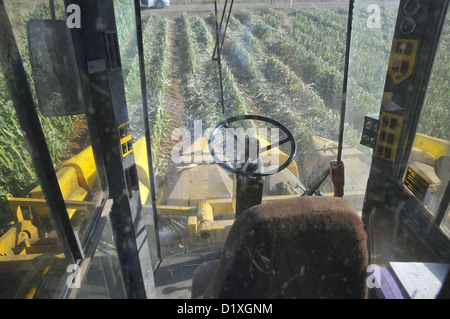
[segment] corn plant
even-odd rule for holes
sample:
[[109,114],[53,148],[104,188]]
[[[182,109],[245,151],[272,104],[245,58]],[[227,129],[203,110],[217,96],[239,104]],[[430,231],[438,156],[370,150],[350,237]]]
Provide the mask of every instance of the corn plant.
[[[144,53],[147,88],[148,113],[152,136],[152,153],[155,172],[158,173],[164,165],[161,149],[161,143],[167,140],[165,132],[169,118],[164,108],[166,96],[166,87],[169,85],[171,76],[170,71],[171,56],[170,53],[170,21],[162,15],[150,15],[143,23],[143,31]],[[142,109],[138,103],[136,107],[130,107],[129,113],[132,120],[133,134],[133,138],[137,139],[144,136],[144,130]]]
[[[210,22],[214,20],[209,17],[205,20],[195,16],[186,16],[180,18],[184,19],[185,25],[192,33],[180,32],[180,48],[192,48],[192,54],[195,58],[194,62],[196,66],[192,73],[188,73],[182,74],[183,93],[185,100],[185,104],[186,110],[185,115],[187,127],[191,126],[194,119],[202,119],[205,126],[214,126],[226,117],[230,117],[234,115],[239,115],[246,114],[247,108],[244,100],[236,86],[233,75],[226,62],[222,61],[222,77],[224,92],[224,107],[225,115],[222,112],[220,81],[217,61],[213,61],[211,58],[215,43],[215,29],[207,25],[206,21]],[[180,66],[185,63],[190,64],[190,54],[180,54]]]
[[196,67],[196,63],[195,50],[193,42],[194,35],[189,22],[187,16],[184,12],[176,21],[178,29],[179,34],[183,40],[180,43],[180,53],[182,56],[181,58],[183,62],[180,66],[181,66],[181,71],[187,73],[193,73]]

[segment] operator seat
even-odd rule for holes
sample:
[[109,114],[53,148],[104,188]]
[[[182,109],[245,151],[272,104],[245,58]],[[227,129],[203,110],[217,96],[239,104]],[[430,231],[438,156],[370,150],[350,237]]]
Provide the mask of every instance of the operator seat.
[[313,197],[305,196],[282,201],[266,203],[252,207],[241,214],[234,223],[227,238],[220,260],[214,260],[202,264],[195,270],[192,285],[192,298],[216,298],[220,299],[257,298],[367,298],[366,274],[368,263],[368,254],[365,233],[362,222],[354,206],[348,200],[338,197]]

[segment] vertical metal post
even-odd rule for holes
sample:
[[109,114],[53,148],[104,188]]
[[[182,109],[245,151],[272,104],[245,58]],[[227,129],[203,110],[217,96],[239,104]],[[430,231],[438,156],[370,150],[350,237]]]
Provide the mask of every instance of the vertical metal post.
[[334,196],[339,197],[343,197],[344,193],[345,174],[344,165],[342,158],[343,139],[345,120],[346,111],[347,89],[348,77],[349,59],[351,43],[352,23],[354,0],[349,0],[348,24],[347,27],[346,50],[344,72],[343,88],[340,118],[340,122],[339,137],[337,159],[330,163],[330,174],[334,187]]
[[[121,271],[123,278],[127,297],[133,299],[146,299],[150,276],[148,248],[145,228],[138,190],[130,188],[126,173],[135,173],[134,156],[132,152],[124,158],[119,138],[119,126],[128,122],[128,117],[123,76],[120,60],[113,0],[65,0],[65,5],[74,4],[79,5],[81,10],[81,28],[73,31],[79,35],[79,46],[83,54],[82,69],[82,77],[86,82],[89,101],[92,106],[92,117],[97,129],[110,198],[114,200],[110,215],[111,224]],[[86,65],[101,65],[97,68],[89,69]]]
[[225,114],[224,99],[223,82],[222,77],[221,56],[221,49],[219,41],[219,33],[220,31],[218,23],[217,1],[214,2],[215,8],[215,14],[216,34],[216,42],[217,56],[219,72],[220,85],[221,93],[222,113]]
[[50,8],[51,18],[52,20],[56,20],[56,16],[55,9],[54,0],[49,0],[49,4]]
[[347,28],[346,49],[344,71],[343,88],[341,108],[341,112],[339,138],[339,144],[338,148],[337,161],[340,162],[342,157],[342,153],[343,137],[345,120],[346,110],[347,90],[349,62],[350,50],[351,46],[352,24],[354,0],[349,0],[349,7]]

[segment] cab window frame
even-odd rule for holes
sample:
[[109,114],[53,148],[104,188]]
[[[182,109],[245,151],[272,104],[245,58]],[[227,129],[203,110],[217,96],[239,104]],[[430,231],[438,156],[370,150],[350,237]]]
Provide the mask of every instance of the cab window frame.
[[[388,187],[393,193],[391,200],[401,200],[405,202],[405,205],[399,209],[412,223],[414,228],[419,231],[424,239],[428,242],[443,256],[450,259],[450,237],[444,233],[441,224],[445,217],[449,206],[449,200],[448,191],[443,196],[436,214],[432,213],[419,198],[404,186],[404,180],[407,173],[409,161],[416,136],[418,132],[418,124],[421,120],[423,111],[425,107],[425,98],[428,93],[428,88],[435,66],[437,53],[441,48],[441,43],[444,28],[448,28],[448,9],[445,5],[446,10],[435,13],[435,18],[430,23],[437,24],[432,26],[435,28],[440,24],[440,29],[436,36],[427,35],[427,41],[420,44],[427,49],[420,49],[430,53],[426,58],[420,61],[420,70],[425,72],[413,80],[420,87],[414,99],[407,101],[412,105],[408,105],[404,117],[404,122],[400,139],[399,148],[399,152],[393,164],[393,169],[394,175],[392,180],[394,185]],[[427,64],[429,64],[429,71],[426,71]],[[434,7],[430,10],[437,10]],[[430,31],[425,30],[426,34]]]
[[[41,186],[45,200],[50,212],[50,218],[56,230],[58,239],[62,244],[65,257],[68,264],[76,264],[81,262],[92,254],[97,244],[92,238],[102,229],[107,220],[100,218],[108,213],[103,210],[108,206],[109,193],[104,171],[103,161],[100,150],[100,142],[96,135],[96,129],[87,105],[84,113],[88,124],[89,136],[91,140],[97,174],[97,179],[100,193],[92,210],[81,237],[75,229],[67,212],[67,206],[63,198],[53,162],[51,158],[46,138],[37,111],[38,105],[34,102],[30,83],[28,77],[33,75],[27,73],[24,67],[21,53],[17,45],[16,39],[6,5],[2,0],[0,7],[2,36],[7,42],[1,45],[6,48],[0,57],[3,68],[1,69],[8,84],[7,88],[10,93],[23,134],[27,144],[33,167],[37,175],[37,182]],[[8,67],[8,63],[15,66],[15,69]],[[88,93],[84,90],[84,99]]]

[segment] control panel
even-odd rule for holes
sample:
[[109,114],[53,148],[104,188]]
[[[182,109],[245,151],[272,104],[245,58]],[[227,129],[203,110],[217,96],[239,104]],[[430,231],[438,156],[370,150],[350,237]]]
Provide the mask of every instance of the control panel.
[[374,149],[375,156],[393,162],[396,158],[403,121],[403,117],[402,116],[387,112],[381,112],[381,120],[379,114],[370,115],[365,117],[364,127],[360,144],[361,144]]
[[125,122],[118,127],[119,138],[121,147],[122,156],[123,158],[133,152],[133,146],[131,134],[131,130],[129,122]]
[[373,149],[375,146],[377,138],[378,133],[379,121],[379,114],[373,114],[371,115],[365,116],[364,121],[364,125],[361,139],[360,144],[364,145]]
[[[364,126],[360,143],[373,149],[374,158],[381,160],[379,164],[386,172],[390,170],[386,175],[399,176],[403,174],[415,134],[415,131],[424,99],[424,95],[433,60],[438,38],[430,38],[427,34],[432,31],[439,34],[442,22],[445,17],[445,4],[439,1],[425,0],[400,0],[398,14],[392,43],[380,113],[365,116]],[[386,161],[391,162],[386,166]]]
[[375,155],[382,158],[393,162],[395,160],[397,151],[399,144],[399,140],[401,132],[403,121],[403,117],[392,113],[382,112],[380,121],[379,126],[376,146]]

